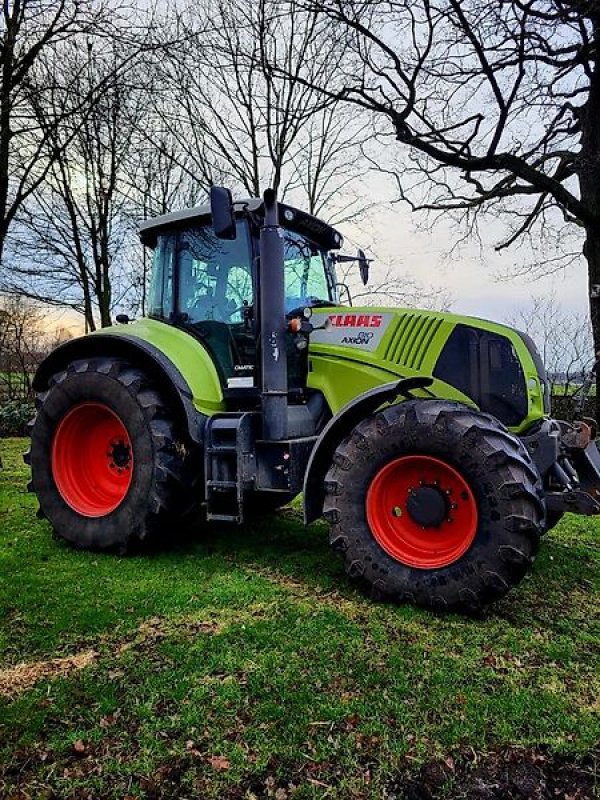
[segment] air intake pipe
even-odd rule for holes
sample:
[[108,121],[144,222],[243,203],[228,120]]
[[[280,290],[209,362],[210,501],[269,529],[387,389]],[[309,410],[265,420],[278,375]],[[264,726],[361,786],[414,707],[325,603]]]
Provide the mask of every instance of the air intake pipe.
[[283,235],[278,223],[278,207],[275,192],[270,189],[264,192],[264,222],[260,231],[260,263],[259,267],[260,307],[261,397],[263,417],[263,437],[267,440],[284,440],[287,435],[287,371],[285,309],[284,254]]

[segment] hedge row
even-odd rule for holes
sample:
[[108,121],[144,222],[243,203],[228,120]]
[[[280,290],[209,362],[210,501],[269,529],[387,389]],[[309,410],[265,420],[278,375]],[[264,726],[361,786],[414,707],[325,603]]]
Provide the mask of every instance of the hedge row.
[[0,437],[19,436],[24,436],[28,435],[27,423],[32,419],[35,413],[34,406],[29,403],[17,401],[9,401],[0,405]]

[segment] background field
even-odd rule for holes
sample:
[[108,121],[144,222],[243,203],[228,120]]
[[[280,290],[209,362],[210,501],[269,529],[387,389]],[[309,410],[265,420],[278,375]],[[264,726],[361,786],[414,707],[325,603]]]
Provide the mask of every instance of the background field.
[[[537,797],[594,797],[597,765],[593,752],[599,740],[600,636],[600,522],[570,517],[547,536],[531,577],[481,620],[370,603],[348,583],[337,557],[329,551],[323,524],[304,530],[298,510],[291,508],[242,530],[212,530],[158,552],[124,559],[76,552],[53,540],[47,523],[35,517],[36,500],[25,492],[26,472],[20,459],[25,440],[0,441],[4,469],[0,473],[0,797],[249,797],[375,797]],[[494,773],[513,776],[504,794],[468,794],[475,778],[492,786]]]

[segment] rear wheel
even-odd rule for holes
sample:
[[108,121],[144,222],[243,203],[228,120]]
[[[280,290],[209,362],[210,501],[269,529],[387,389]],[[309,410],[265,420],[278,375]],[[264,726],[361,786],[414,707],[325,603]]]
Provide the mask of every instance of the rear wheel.
[[427,607],[476,610],[500,597],[521,580],[534,560],[545,521],[540,477],[523,444],[490,415],[479,413],[457,403],[434,400],[401,402],[362,421],[338,447],[325,481],[326,495],[324,514],[331,524],[331,544],[343,553],[348,573],[365,583],[374,596],[415,603]]
[[73,362],[49,380],[49,389],[37,397],[37,415],[32,428],[31,450],[25,458],[32,468],[31,490],[38,495],[41,514],[48,518],[58,536],[80,548],[125,552],[131,545],[159,532],[168,537],[174,521],[188,509],[192,498],[192,486],[186,472],[197,454],[177,426],[165,397],[144,372],[125,361],[105,358],[92,358]]

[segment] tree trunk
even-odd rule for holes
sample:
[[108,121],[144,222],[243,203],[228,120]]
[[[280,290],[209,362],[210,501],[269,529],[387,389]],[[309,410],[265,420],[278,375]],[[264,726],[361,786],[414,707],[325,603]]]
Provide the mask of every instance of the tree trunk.
[[[600,353],[600,231],[599,227],[594,228],[590,227],[587,230],[584,251],[588,267],[589,302],[594,348],[594,354]],[[596,391],[595,412],[596,420],[600,425],[600,370],[596,371]]]
[[[579,156],[579,182],[582,201],[595,218],[592,222],[587,224],[585,229],[586,237],[583,251],[588,267],[589,304],[595,354],[600,352],[600,123],[600,63],[597,59],[590,80],[590,91],[586,102],[579,112],[579,120],[581,128],[581,148]],[[595,49],[600,45],[600,13],[592,17]],[[596,419],[600,424],[600,369],[596,376],[596,396],[595,409]]]
[[7,26],[4,38],[4,45],[2,53],[0,93],[0,265],[2,260],[8,227],[9,187],[10,148],[12,134],[11,127],[11,91],[14,63],[15,27],[12,20],[9,16],[4,18]]
[[98,298],[99,311],[100,315],[100,324],[101,328],[110,327],[112,324],[110,308],[111,308],[112,295],[108,263],[103,266],[103,279]]
[[83,293],[84,291],[84,309],[85,331],[86,334],[96,330],[96,326],[94,318],[89,286],[89,282],[84,285]]

